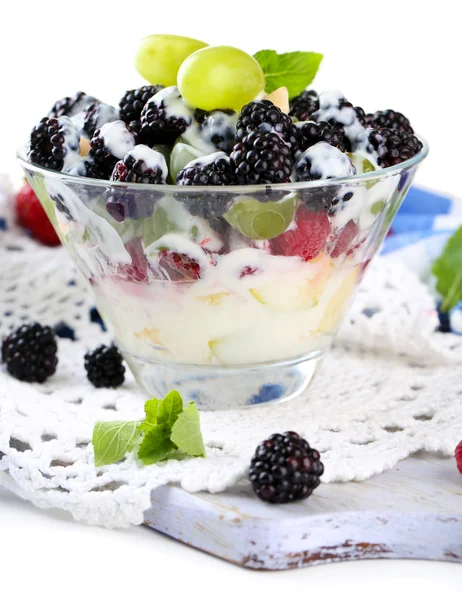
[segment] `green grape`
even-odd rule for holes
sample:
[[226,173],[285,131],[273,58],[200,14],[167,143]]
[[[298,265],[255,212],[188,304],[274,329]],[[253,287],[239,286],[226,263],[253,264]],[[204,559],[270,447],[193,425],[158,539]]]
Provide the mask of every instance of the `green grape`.
[[243,105],[255,98],[264,88],[264,74],[258,62],[251,56],[239,49],[226,46],[217,46],[202,49],[189,56],[180,67],[178,74],[178,86],[183,97],[187,103],[194,107],[209,111],[216,109],[232,109],[239,111]]
[[235,202],[231,208],[224,216],[229,223],[247,237],[253,239],[271,239],[276,237],[283,233],[289,226],[294,216],[296,205],[296,194],[291,194],[279,202],[260,202],[252,198],[247,198],[243,197],[240,201]]
[[184,60],[191,54],[208,45],[204,42],[191,38],[166,34],[157,34],[143,38],[140,43],[135,59],[135,67],[142,77],[153,85],[162,85],[166,86],[176,85],[178,69]]
[[180,170],[184,168],[189,162],[203,155],[201,152],[192,146],[178,140],[173,147],[170,157],[169,174],[172,183],[176,183],[176,177]]

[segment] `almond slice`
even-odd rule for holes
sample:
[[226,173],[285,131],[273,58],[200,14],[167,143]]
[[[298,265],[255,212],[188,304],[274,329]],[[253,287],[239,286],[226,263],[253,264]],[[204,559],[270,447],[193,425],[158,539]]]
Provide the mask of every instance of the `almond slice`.
[[269,100],[281,109],[281,111],[288,114],[289,112],[289,98],[288,91],[286,87],[281,87],[268,94],[263,98]]
[[86,157],[89,153],[91,148],[90,143],[88,139],[84,137],[81,137],[80,140],[79,144],[80,150],[80,154],[82,157]]

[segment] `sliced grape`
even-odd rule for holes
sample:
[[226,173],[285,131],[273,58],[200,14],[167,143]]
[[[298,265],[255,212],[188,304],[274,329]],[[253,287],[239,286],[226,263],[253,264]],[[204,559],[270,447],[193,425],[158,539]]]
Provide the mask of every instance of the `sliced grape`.
[[231,208],[224,216],[229,223],[247,237],[253,239],[271,239],[277,237],[288,228],[294,216],[296,207],[296,194],[291,194],[282,200],[277,202],[260,202],[254,198],[242,196],[238,197]]
[[195,159],[200,157],[204,154],[192,146],[179,141],[177,141],[173,147],[170,157],[169,175],[172,183],[176,183],[176,177],[180,170],[184,168],[186,164]]
[[183,61],[191,54],[208,45],[204,42],[191,38],[180,36],[165,34],[157,34],[143,38],[140,43],[135,59],[135,67],[142,77],[154,86],[160,84],[166,87],[176,85],[178,71]]
[[206,47],[189,56],[180,67],[178,74],[178,86],[183,97],[187,103],[194,107],[209,111],[216,109],[232,109],[239,111],[243,105],[255,98],[264,88],[264,74],[258,62],[251,56],[239,49],[227,46]]

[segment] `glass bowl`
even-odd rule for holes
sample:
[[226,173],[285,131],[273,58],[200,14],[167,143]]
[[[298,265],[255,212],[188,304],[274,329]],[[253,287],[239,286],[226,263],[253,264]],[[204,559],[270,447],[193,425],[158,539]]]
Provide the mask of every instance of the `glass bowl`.
[[307,388],[330,345],[367,266],[381,244],[422,160],[429,152],[426,143],[419,154],[397,166],[340,179],[262,186],[198,187],[127,184],[70,176],[32,165],[20,153],[19,160],[31,184],[89,288],[98,309],[140,385],[152,396],[163,397],[169,389],[178,389],[186,403],[192,400],[203,409],[230,409],[293,398]]

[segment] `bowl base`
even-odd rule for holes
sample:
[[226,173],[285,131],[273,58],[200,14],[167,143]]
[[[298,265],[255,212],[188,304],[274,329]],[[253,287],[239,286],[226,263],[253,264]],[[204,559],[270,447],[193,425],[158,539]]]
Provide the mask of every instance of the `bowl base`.
[[181,394],[186,405],[193,400],[200,409],[209,410],[217,410],[236,409],[274,402],[287,401],[300,395],[307,387],[313,378],[323,357],[323,351],[317,351],[297,360],[260,365],[228,367],[212,366],[185,365],[177,363],[158,363],[149,361],[125,352],[124,356],[139,385],[154,397],[163,398],[170,390],[175,389]]

